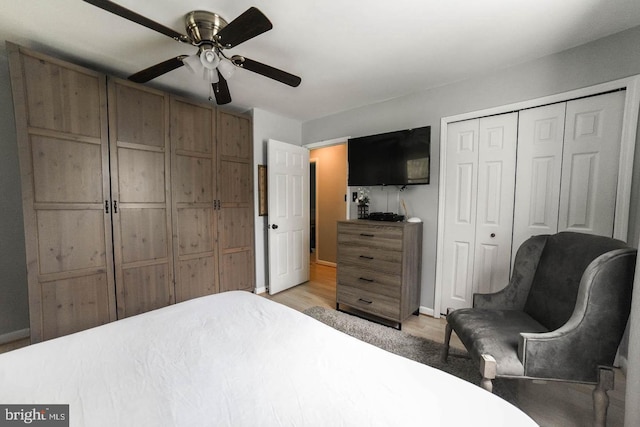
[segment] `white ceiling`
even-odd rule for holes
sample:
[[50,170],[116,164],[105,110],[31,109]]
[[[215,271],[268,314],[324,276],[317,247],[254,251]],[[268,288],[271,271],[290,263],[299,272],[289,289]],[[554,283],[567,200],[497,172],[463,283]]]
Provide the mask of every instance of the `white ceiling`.
[[[233,108],[243,110],[256,107],[291,118],[304,121],[457,81],[564,50],[635,26],[640,25],[640,2],[636,0],[399,0],[393,1],[373,0],[116,0],[118,4],[184,34],[183,15],[192,10],[206,10],[218,13],[229,22],[251,6],[258,7],[273,23],[272,30],[225,52],[229,54],[239,54],[301,76],[302,85],[293,88],[245,70],[238,70],[229,82]],[[7,40],[123,77],[174,56],[195,53],[196,48],[176,41],[79,0],[0,0],[0,39]],[[183,67],[151,81],[150,85],[207,100],[210,86]]]

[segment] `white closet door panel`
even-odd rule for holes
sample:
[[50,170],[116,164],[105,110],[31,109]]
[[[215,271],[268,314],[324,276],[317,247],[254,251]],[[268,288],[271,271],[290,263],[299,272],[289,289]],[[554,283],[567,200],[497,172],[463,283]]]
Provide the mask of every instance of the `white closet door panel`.
[[476,215],[473,287],[473,292],[496,292],[509,283],[514,200],[518,113],[509,113],[480,119],[479,132],[477,207]]
[[561,188],[558,231],[566,230],[603,235],[612,236],[615,211],[621,131],[625,92],[616,92],[567,102],[567,115],[564,140],[563,169]]
[[519,115],[516,184],[512,249],[513,256],[524,241],[533,235],[556,233],[558,228],[558,214],[559,202],[566,102],[521,111]]
[[479,119],[466,121],[449,124],[448,129],[446,156],[447,161],[446,176],[447,187],[451,189],[447,191],[445,202],[444,225],[445,223],[442,284],[442,309],[467,307],[471,305],[474,255],[477,194],[477,178]]

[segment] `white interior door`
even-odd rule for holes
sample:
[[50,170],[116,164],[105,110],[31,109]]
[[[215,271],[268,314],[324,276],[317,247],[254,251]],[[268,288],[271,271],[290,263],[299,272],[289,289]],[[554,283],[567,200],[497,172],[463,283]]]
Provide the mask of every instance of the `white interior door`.
[[441,309],[445,311],[449,308],[455,309],[471,306],[475,241],[476,208],[477,192],[478,143],[479,137],[479,119],[450,123],[447,128],[446,165],[446,178],[447,187],[445,197],[443,252],[441,283],[442,288]]
[[475,252],[473,283],[473,292],[488,293],[499,291],[508,284],[510,276],[510,267],[515,180],[518,112],[480,118],[479,129],[478,177]]
[[270,139],[267,150],[268,237],[269,293],[274,294],[309,280],[309,232],[310,224],[309,201],[309,152],[306,148]]
[[474,292],[494,292],[506,286],[509,281],[515,180],[515,164],[517,141],[517,112],[453,123],[447,126],[446,178],[442,272],[441,277],[441,310],[464,308],[472,306],[472,297]]
[[516,188],[514,215],[513,246],[513,256],[524,241],[534,235],[557,233],[558,226],[558,213],[559,205],[566,102],[520,111],[519,119]]
[[563,165],[558,226],[558,231],[572,231],[609,236],[613,236],[613,230],[615,214],[621,134],[625,92],[620,91],[611,93],[567,102],[567,110],[564,142]]

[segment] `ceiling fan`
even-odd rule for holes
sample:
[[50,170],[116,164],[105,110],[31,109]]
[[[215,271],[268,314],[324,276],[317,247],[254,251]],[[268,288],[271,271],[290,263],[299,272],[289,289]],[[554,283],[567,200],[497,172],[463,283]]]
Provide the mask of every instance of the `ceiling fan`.
[[177,41],[193,45],[199,49],[194,55],[180,55],[157,64],[129,76],[129,80],[139,83],[143,83],[182,66],[199,75],[211,83],[217,104],[226,104],[232,101],[227,82],[233,73],[236,67],[245,69],[275,80],[296,88],[301,82],[301,78],[297,76],[240,55],[233,55],[229,57],[224,53],[224,49],[232,48],[271,29],[272,25],[268,18],[257,8],[252,7],[230,22],[225,21],[222,17],[215,13],[199,10],[190,12],[185,15],[186,36],[108,0],[84,0],[84,1],[109,12],[170,37]]

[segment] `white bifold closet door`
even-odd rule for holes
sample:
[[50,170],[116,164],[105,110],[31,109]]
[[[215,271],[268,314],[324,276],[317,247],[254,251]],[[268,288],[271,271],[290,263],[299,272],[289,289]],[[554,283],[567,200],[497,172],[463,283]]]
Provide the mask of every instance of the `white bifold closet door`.
[[438,279],[441,287],[441,311],[472,306],[472,293],[496,292],[508,284],[513,257],[522,243],[532,235],[553,234],[563,230],[613,236],[618,182],[622,121],[624,109],[625,91],[619,91],[525,110],[518,112],[450,123],[447,127],[447,142],[444,173],[445,181],[442,259],[442,270]]
[[517,136],[517,113],[505,114],[453,123],[447,127],[446,168],[447,192],[445,196],[445,226],[443,252],[442,307],[454,309],[471,306],[473,292],[496,292],[508,282],[511,252]]
[[513,255],[521,243],[532,235],[551,234],[561,231],[572,231],[613,237],[620,151],[620,143],[625,92],[620,91],[611,93],[520,111],[515,207],[514,212]]

